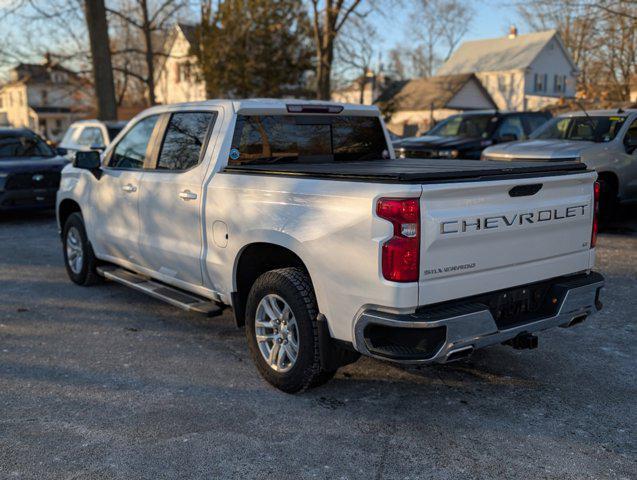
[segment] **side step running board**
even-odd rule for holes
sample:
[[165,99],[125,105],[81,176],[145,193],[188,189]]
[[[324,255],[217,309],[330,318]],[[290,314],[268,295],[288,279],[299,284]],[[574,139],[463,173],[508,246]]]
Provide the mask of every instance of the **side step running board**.
[[139,291],[187,311],[195,312],[211,316],[221,315],[223,310],[217,303],[182,290],[153,280],[142,275],[114,266],[103,266],[97,268],[98,273],[105,278],[119,283]]

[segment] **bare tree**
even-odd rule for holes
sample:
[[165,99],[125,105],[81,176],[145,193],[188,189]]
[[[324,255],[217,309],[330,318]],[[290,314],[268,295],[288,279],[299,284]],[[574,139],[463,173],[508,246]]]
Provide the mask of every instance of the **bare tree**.
[[[107,10],[112,17],[117,20],[120,29],[131,28],[136,34],[131,36],[134,41],[118,50],[114,51],[112,55],[129,55],[129,62],[119,62],[114,66],[115,70],[125,75],[132,76],[145,85],[148,103],[153,106],[156,102],[155,91],[156,68],[159,59],[165,57],[162,39],[166,38],[168,30],[174,23],[176,15],[186,6],[187,0],[115,0]],[[141,58],[144,66],[143,71],[135,70],[130,67],[134,62],[131,57]]]
[[85,13],[91,48],[91,54],[93,69],[94,86],[97,100],[97,118],[104,120],[116,120],[117,112],[109,40],[108,27],[104,0],[85,0]]
[[361,18],[369,14],[371,6],[362,11],[363,0],[310,0],[312,21],[317,63],[316,67],[317,73],[317,98],[326,100],[330,99],[331,89],[331,78],[336,38],[343,27],[351,17],[356,16]]
[[338,64],[343,68],[341,73],[346,77],[348,72],[354,72],[355,80],[359,88],[359,103],[363,104],[366,85],[372,78],[372,62],[375,55],[378,38],[376,31],[371,25],[359,19],[354,19],[342,33],[336,46]]
[[420,42],[417,46],[419,53],[413,53],[414,60],[424,67],[424,76],[433,76],[434,72],[440,63],[447,60],[460,41],[468,32],[473,14],[473,9],[470,2],[458,0],[415,0],[412,22],[415,35]]
[[580,94],[592,98],[615,100],[628,100],[631,78],[637,71],[637,0],[562,0],[558,2],[550,0],[536,0],[532,2],[518,2],[517,8],[521,15],[533,29],[539,30],[553,28],[559,31],[565,46],[572,56],[579,72],[578,89]]

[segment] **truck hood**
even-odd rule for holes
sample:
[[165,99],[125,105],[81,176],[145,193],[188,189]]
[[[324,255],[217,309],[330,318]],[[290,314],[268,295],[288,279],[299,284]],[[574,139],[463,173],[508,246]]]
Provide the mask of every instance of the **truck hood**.
[[528,160],[561,160],[577,158],[581,157],[582,152],[597,145],[594,142],[561,140],[548,139],[546,140],[531,140],[512,142],[490,147],[483,152],[484,156],[492,159],[507,160],[521,159]]
[[412,137],[399,141],[394,144],[394,148],[404,148],[410,150],[425,150],[434,148],[457,149],[462,150],[480,148],[482,140],[479,138],[453,136],[454,137],[445,136],[425,135],[420,137]]

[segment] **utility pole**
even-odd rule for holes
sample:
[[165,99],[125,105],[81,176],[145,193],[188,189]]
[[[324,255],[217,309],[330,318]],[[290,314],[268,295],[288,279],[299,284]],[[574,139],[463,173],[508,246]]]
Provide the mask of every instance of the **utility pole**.
[[116,101],[111,58],[108,27],[104,0],[85,0],[85,16],[89,35],[93,69],[94,84],[97,101],[97,117],[101,120],[117,120]]

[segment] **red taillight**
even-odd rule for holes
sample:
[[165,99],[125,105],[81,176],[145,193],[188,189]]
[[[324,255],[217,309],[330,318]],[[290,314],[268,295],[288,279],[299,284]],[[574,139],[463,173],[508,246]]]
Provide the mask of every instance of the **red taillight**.
[[379,217],[389,221],[393,224],[393,237],[382,245],[382,271],[385,279],[397,282],[415,282],[419,280],[420,225],[420,214],[419,199],[415,198],[402,199],[388,198],[380,198],[377,204],[376,212]]
[[591,236],[590,247],[593,248],[596,246],[597,237],[599,225],[599,209],[600,187],[600,183],[595,181],[594,186],[594,191],[593,214],[592,232]]

